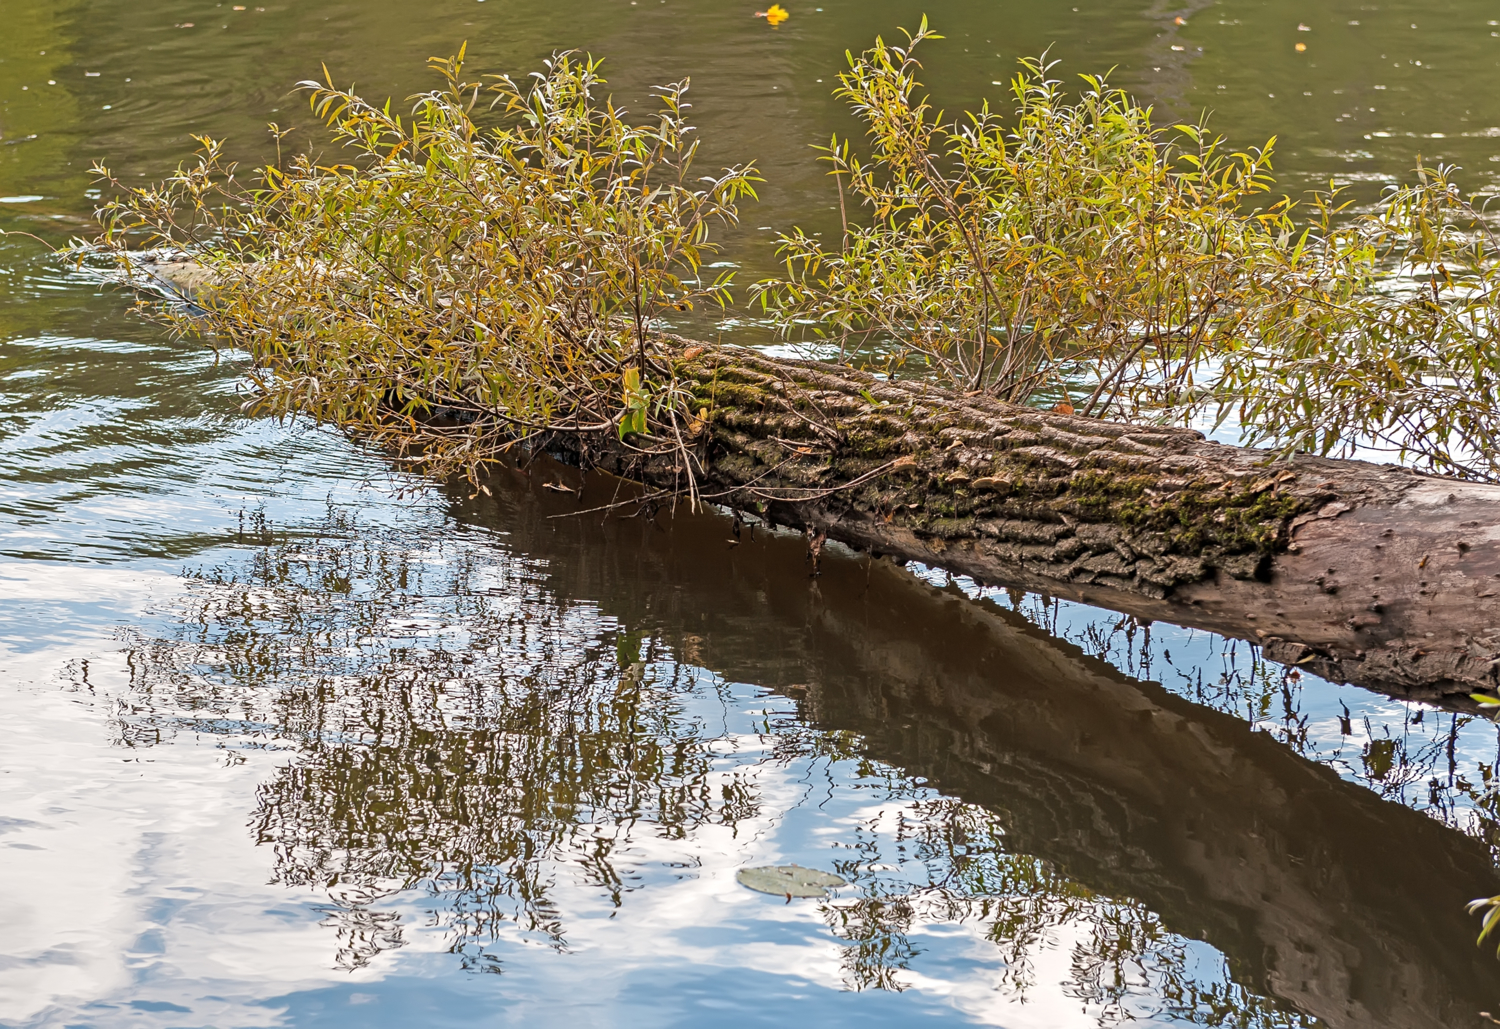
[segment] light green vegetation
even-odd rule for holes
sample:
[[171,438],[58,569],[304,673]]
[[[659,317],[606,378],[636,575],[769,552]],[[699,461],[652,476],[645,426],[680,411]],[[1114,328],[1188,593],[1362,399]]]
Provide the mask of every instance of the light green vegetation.
[[1336,187],[1298,202],[1272,194],[1272,141],[1257,149],[1233,151],[1203,123],[1159,130],[1147,109],[1099,76],[1083,76],[1081,94],[1071,99],[1045,59],[1026,60],[1013,82],[1014,114],[1006,117],[988,107],[949,122],[921,96],[916,47],[935,37],[924,24],[904,47],[883,43],[850,60],[837,92],[866,124],[870,155],[862,159],[849,140],[834,137],[822,153],[838,183],[846,228],[836,247],[798,231],[780,237],[788,275],[753,287],[787,333],[811,322],[815,338],[836,340],[846,352],[875,350],[892,371],[929,370],[956,387],[982,390],[1018,403],[1060,399],[1086,414],[1173,421],[1204,413],[1241,419],[1250,442],[1327,454],[1347,453],[1360,440],[1389,446],[1438,471],[1485,478],[1497,475],[1495,307],[1500,243],[1484,221],[1484,197],[1463,196],[1445,168],[1418,168],[1416,183],[1390,190],[1375,211],[1355,213]]
[[670,433],[688,407],[647,352],[648,333],[665,311],[728,300],[725,279],[701,279],[712,221],[734,222],[737,198],[752,194],[755,172],[747,164],[703,181],[690,174],[697,145],[687,122],[686,82],[661,88],[656,117],[636,124],[602,95],[597,61],[559,53],[532,79],[465,80],[460,56],[431,62],[444,79],[442,89],[417,97],[410,119],[325,83],[302,83],[350,163],[316,163],[305,156],[263,171],[254,185],[244,184],[216,141],[203,139],[198,161],[157,187],[125,190],[104,209],[104,243],[122,254],[129,243],[180,250],[208,265],[217,284],[201,310],[170,306],[160,312],[181,331],[229,342],[253,356],[260,410],[280,415],[302,413],[367,434],[437,471],[473,471],[519,440],[554,431],[645,431],[646,419]]
[[[1335,188],[1298,202],[1272,195],[1271,145],[1236,152],[1201,124],[1157,129],[1150,111],[1096,75],[1072,98],[1044,60],[1025,61],[1013,84],[1014,117],[984,109],[948,123],[920,97],[915,49],[934,36],[925,25],[901,47],[878,43],[851,61],[838,92],[868,126],[870,158],[836,137],[826,147],[846,220],[837,247],[798,231],[780,237],[787,276],[755,283],[751,292],[784,330],[838,341],[846,355],[1019,403],[1062,401],[1089,414],[1154,421],[1238,417],[1250,441],[1335,455],[1373,441],[1437,471],[1489,479],[1500,473],[1494,411],[1496,239],[1484,223],[1483,198],[1463,195],[1443,168],[1419,168],[1416,183],[1391,190],[1375,211],[1354,212]],[[637,124],[602,96],[597,62],[563,53],[531,80],[465,81],[460,58],[434,61],[443,88],[417,97],[409,120],[325,83],[303,83],[351,163],[321,164],[301,157],[245,186],[215,141],[159,188],[121,189],[105,210],[105,246],[173,246],[211,265],[220,283],[207,312],[165,311],[181,330],[228,341],[253,355],[261,409],[283,415],[300,412],[366,433],[440,472],[473,471],[518,440],[552,432],[613,433],[648,452],[686,452],[707,411],[689,370],[652,352],[651,335],[674,310],[730,301],[727,278],[703,279],[713,222],[732,223],[758,177],[748,163],[696,180],[684,82],[661,90],[661,111]]]

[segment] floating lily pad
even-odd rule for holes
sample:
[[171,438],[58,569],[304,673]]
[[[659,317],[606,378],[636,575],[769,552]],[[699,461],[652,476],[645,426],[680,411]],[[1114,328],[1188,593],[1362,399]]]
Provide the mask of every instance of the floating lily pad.
[[834,874],[791,864],[789,865],[753,867],[738,870],[736,878],[741,885],[756,891],[779,896],[802,897],[825,897],[827,887],[845,886],[847,881]]

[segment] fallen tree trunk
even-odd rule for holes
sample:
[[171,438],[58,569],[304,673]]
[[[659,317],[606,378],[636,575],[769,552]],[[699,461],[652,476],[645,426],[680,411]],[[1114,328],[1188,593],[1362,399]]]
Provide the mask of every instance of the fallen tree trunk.
[[[1500,486],[1425,476],[1403,468],[1304,456],[1275,460],[1270,452],[1215,444],[1192,430],[1116,423],[1026,408],[820,363],[776,359],[748,350],[676,341],[660,354],[708,416],[683,430],[697,488],[706,499],[808,532],[814,561],[825,538],[902,561],[916,560],[974,578],[1257,642],[1269,658],[1333,679],[1423,700],[1494,689],[1500,664]],[[604,434],[551,436],[547,449],[576,464],[597,466],[679,497],[687,487],[684,450],[645,454]]]
[[[826,538],[901,561],[917,561],[974,578],[1259,643],[1267,657],[1322,676],[1416,699],[1459,698],[1500,685],[1500,486],[1431,476],[1394,466],[1299,455],[1284,460],[1267,451],[1215,444],[1192,430],[1120,423],[1017,406],[825,363],[776,359],[755,351],[663,337],[654,360],[669,366],[702,417],[685,422],[676,440],[617,439],[611,430],[549,433],[541,445],[555,456],[656,487],[654,496],[679,498],[691,488],[707,500],[808,532],[814,562]],[[189,300],[209,284],[204,268],[189,260],[140,268]]]

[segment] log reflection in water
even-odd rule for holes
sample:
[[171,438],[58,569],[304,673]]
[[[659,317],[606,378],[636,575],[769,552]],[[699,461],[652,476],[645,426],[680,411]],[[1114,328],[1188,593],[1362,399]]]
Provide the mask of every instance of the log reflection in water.
[[[1243,642],[1161,623],[1155,625],[1054,598],[979,587],[961,578],[947,585],[972,597],[993,600],[1047,632],[1105,660],[1135,678],[1160,680],[1179,696],[1248,721],[1303,756],[1326,765],[1385,798],[1413,807],[1489,844],[1493,856],[1500,858],[1500,779],[1496,775],[1500,730],[1469,703],[1456,710],[1443,710],[1350,687],[1339,687],[1264,658],[1259,649]],[[1322,711],[1309,710],[1309,694],[1315,694]],[[923,569],[919,574],[940,582],[944,577]]]
[[[345,965],[401,945],[406,926],[380,905],[417,890],[469,968],[499,968],[495,940],[520,934],[566,949],[570,912],[558,898],[562,879],[587,885],[619,907],[647,881],[667,839],[690,874],[695,846],[713,831],[759,833],[784,812],[766,790],[815,773],[865,796],[861,814],[837,838],[850,889],[822,908],[831,931],[845,941],[845,985],[897,989],[910,982],[918,929],[944,924],[979,925],[994,944],[992,985],[1018,997],[1038,988],[1037,955],[1060,948],[1069,955],[1067,991],[1105,1023],[1154,1015],[1216,1025],[1465,1025],[1490,997],[1489,972],[1458,906],[1493,881],[1485,848],[1426,817],[1380,800],[1233,719],[1132,679],[1000,611],[934,589],[889,566],[827,558],[823,577],[809,580],[798,541],[759,535],[730,548],[719,518],[678,518],[665,533],[644,522],[551,520],[554,498],[504,490],[492,507],[456,501],[463,519],[503,525],[527,557],[506,556],[463,534],[381,540],[334,516],[317,537],[288,538],[260,549],[251,564],[202,574],[178,638],[137,642],[134,658],[143,711],[122,721],[122,734],[179,725],[263,734],[294,753],[262,791],[254,830],[275,852],[280,882],[327,889]],[[797,699],[731,732],[714,718],[757,709],[734,681],[774,687]]]

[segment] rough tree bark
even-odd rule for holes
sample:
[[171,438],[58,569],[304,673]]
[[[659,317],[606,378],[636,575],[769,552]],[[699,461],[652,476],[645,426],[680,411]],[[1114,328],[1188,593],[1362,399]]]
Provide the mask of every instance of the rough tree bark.
[[[1424,475],[1400,467],[1300,456],[1275,461],[1269,452],[1217,444],[1190,430],[1116,423],[1031,409],[819,363],[774,359],[754,351],[675,341],[661,353],[708,416],[684,429],[699,491],[714,502],[807,531],[815,560],[825,538],[898,560],[915,560],[974,578],[1257,642],[1268,657],[1329,678],[1423,700],[1493,690],[1500,675],[1500,487]],[[557,436],[547,442],[554,454],[676,493],[686,487],[682,452],[645,456],[607,437]]]

